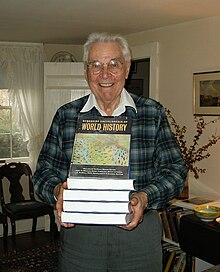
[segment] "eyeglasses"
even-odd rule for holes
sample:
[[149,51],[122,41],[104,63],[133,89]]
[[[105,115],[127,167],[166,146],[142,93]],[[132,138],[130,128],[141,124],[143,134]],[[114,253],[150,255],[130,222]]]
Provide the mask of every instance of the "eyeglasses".
[[103,63],[99,61],[95,61],[89,62],[88,61],[87,66],[91,73],[93,73],[95,75],[100,74],[103,69],[105,64],[107,65],[107,71],[113,74],[117,74],[122,70],[123,64],[119,59],[112,59],[107,63]]

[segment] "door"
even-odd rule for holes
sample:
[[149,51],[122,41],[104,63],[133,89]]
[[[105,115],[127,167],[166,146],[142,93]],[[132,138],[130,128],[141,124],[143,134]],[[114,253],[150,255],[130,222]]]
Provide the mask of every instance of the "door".
[[150,78],[149,80],[150,72],[150,59],[148,58],[149,59],[144,59],[132,60],[131,65],[130,71],[128,79],[126,79],[125,87],[128,92],[133,93],[139,96],[142,96],[149,97],[149,88]]
[[44,64],[44,136],[46,136],[54,115],[57,109],[61,106],[71,101],[79,98],[91,92],[90,91],[84,74],[84,64],[81,62],[72,62],[60,63],[48,62]]

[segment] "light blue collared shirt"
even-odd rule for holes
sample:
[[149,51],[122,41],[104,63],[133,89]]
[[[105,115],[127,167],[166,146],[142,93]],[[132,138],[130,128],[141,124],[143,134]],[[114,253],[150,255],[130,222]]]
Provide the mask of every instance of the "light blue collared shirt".
[[[115,110],[113,111],[112,116],[118,116],[125,112],[126,110],[126,106],[129,106],[135,109],[136,113],[137,111],[134,101],[128,92],[127,92],[124,87],[121,93],[121,96],[119,104]],[[80,112],[87,112],[91,110],[94,107],[99,111],[102,116],[107,116],[107,114],[103,111],[102,111],[98,105],[95,97],[93,93],[91,93],[86,103]]]

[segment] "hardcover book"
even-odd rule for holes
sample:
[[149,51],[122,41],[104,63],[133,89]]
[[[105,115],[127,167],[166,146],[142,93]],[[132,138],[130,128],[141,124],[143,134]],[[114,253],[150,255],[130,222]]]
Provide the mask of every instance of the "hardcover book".
[[83,201],[110,201],[114,202],[118,201],[118,202],[122,201],[126,201],[129,202],[130,191],[126,191],[118,190],[119,191],[113,190],[77,190],[79,189],[74,190],[70,190],[66,189],[63,193],[63,199],[65,200],[74,201],[72,200]]
[[75,212],[102,213],[129,213],[129,204],[127,201],[123,202],[122,201],[118,202],[113,202],[105,201],[99,202],[101,201],[64,201],[63,206],[63,211],[68,212]]
[[86,213],[68,212],[62,212],[62,222],[68,223],[83,224],[95,224],[114,225],[125,225],[129,223],[131,219],[131,215],[128,213]]
[[129,178],[130,143],[131,137],[131,119],[125,116],[113,117],[79,117],[76,130],[73,149],[72,157],[69,174],[67,181],[67,187],[64,191],[63,197],[64,201],[63,203],[62,222],[78,224],[99,224],[122,225],[129,223],[131,219],[131,215],[129,210],[130,192],[134,190],[133,180]]
[[131,179],[115,179],[87,178],[68,178],[67,181],[67,185],[68,189],[95,190],[126,190],[126,191],[130,190],[134,190],[133,180]]
[[70,169],[69,174],[69,178],[75,177],[98,178],[128,179],[129,177],[130,142],[131,138],[131,118],[125,116],[109,117],[82,117],[84,116],[78,118],[75,137]]

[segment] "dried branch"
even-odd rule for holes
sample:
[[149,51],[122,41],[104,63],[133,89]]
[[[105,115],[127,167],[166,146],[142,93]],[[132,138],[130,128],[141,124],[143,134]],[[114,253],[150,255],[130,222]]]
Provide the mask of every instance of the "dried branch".
[[205,173],[206,169],[198,167],[194,164],[210,157],[210,153],[208,151],[210,147],[214,145],[220,140],[220,136],[216,134],[212,134],[208,141],[205,145],[199,146],[199,142],[207,126],[211,124],[215,123],[220,120],[220,116],[211,121],[207,122],[206,123],[203,116],[194,116],[194,120],[196,124],[196,132],[193,138],[192,143],[189,147],[187,144],[187,142],[185,139],[185,135],[187,131],[187,127],[185,126],[180,127],[172,115],[169,109],[165,109],[167,116],[169,122],[175,138],[180,148],[187,167],[193,173],[195,178],[198,179],[200,173]]

